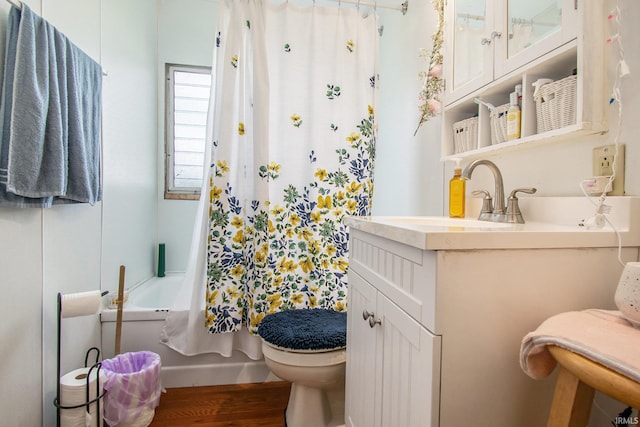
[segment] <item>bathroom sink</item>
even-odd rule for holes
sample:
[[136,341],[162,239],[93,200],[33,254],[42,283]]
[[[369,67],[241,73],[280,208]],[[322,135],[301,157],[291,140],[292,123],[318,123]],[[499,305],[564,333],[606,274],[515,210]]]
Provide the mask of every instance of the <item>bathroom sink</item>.
[[406,226],[431,227],[440,227],[483,228],[488,228],[490,229],[512,227],[514,225],[512,224],[475,220],[477,219],[467,219],[431,216],[400,216],[398,217],[377,217],[382,222],[391,223]]

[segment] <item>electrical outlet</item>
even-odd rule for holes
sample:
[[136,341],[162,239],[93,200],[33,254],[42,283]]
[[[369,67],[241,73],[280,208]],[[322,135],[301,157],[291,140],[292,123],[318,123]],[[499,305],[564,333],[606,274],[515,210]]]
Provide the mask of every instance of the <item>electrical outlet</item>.
[[598,177],[609,176],[613,175],[615,166],[615,176],[611,191],[606,194],[610,195],[619,196],[624,195],[624,156],[625,148],[624,144],[618,144],[618,151],[616,154],[616,145],[609,145],[593,148],[593,176]]

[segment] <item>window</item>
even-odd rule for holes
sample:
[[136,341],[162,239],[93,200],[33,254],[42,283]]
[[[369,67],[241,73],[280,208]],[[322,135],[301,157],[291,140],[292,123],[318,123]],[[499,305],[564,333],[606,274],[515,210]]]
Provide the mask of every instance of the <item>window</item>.
[[204,167],[207,113],[210,95],[211,77],[211,69],[206,67],[166,64],[166,108],[165,189],[165,199],[198,199],[203,179]]

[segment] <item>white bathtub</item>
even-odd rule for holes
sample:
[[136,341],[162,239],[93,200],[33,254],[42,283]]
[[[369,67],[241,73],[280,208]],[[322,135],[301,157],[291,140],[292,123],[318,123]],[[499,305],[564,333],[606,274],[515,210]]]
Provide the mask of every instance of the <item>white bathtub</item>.
[[[123,321],[164,320],[165,317],[180,286],[184,274],[178,273],[169,273],[163,278],[153,277],[145,281],[133,286],[125,292],[126,296],[126,301],[123,311]],[[102,311],[101,318],[103,322],[115,321],[117,312],[115,309],[109,309],[107,308]]]
[[[121,353],[142,350],[152,351],[160,355],[162,364],[161,378],[163,386],[169,388],[195,386],[244,383],[270,381],[278,379],[270,373],[263,360],[258,361],[252,360],[242,353],[236,350],[230,358],[215,354],[205,354],[194,356],[185,356],[160,343],[160,336],[166,315],[179,288],[183,277],[183,273],[168,273],[163,279],[155,277],[133,286],[127,291],[128,299],[123,309],[123,320],[121,336]],[[117,309],[104,308],[101,313],[102,331],[102,355],[105,360],[114,356],[116,320]]]

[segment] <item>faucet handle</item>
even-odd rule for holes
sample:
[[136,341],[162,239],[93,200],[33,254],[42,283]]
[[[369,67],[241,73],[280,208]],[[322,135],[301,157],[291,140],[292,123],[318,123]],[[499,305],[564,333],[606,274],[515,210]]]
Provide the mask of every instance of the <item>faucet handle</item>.
[[506,218],[506,223],[517,223],[521,224],[525,223],[520,210],[518,200],[516,193],[520,192],[528,194],[532,194],[536,193],[537,189],[535,188],[519,188],[512,191],[507,201]]
[[510,194],[509,199],[513,198],[516,199],[517,199],[516,194],[518,192],[520,192],[528,194],[532,194],[536,193],[537,189],[535,188],[520,188],[518,189],[514,189]]
[[489,220],[493,212],[493,203],[492,198],[489,192],[485,190],[477,190],[472,192],[472,195],[484,195],[483,200],[481,211],[479,216],[479,220]]

